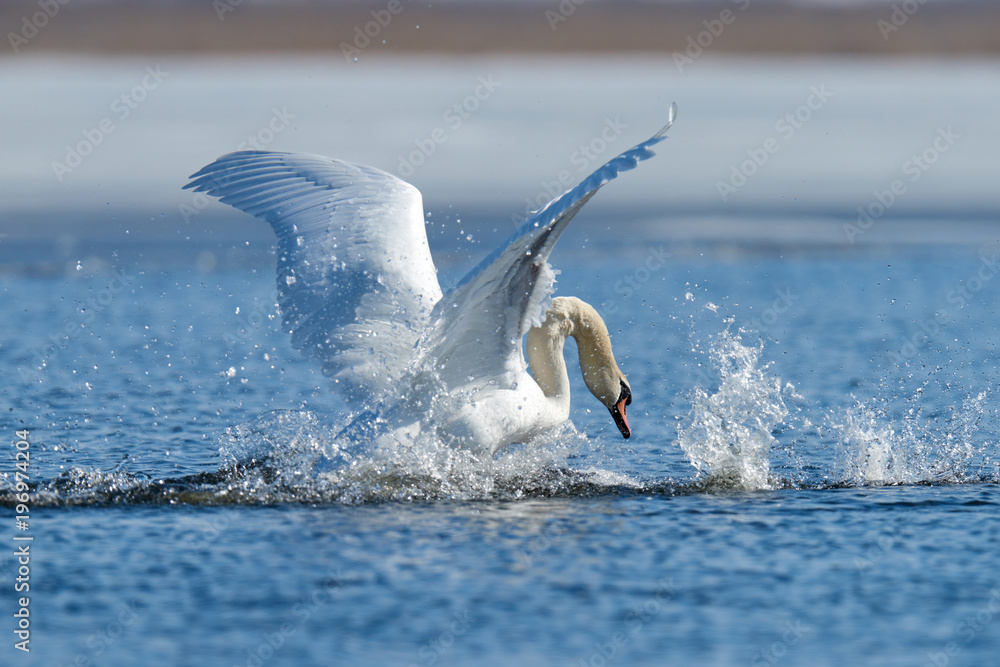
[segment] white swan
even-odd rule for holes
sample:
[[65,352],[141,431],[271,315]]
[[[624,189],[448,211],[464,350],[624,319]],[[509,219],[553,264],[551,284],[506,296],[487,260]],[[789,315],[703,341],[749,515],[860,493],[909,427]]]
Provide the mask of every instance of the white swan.
[[[348,402],[364,408],[345,435],[363,440],[408,440],[430,432],[446,443],[493,452],[564,422],[569,416],[569,381],[563,356],[564,338],[574,335],[587,388],[610,410],[624,438],[631,436],[625,410],[631,401],[631,387],[615,362],[606,326],[594,308],[571,296],[549,300],[555,279],[546,259],[568,223],[600,187],[654,154],[650,147],[663,140],[676,115],[676,105],[671,105],[667,124],[651,138],[617,156],[536,213],[447,293],[442,295],[427,242],[421,196],[415,187],[385,172],[316,155],[253,151],[229,153],[197,172],[187,186],[270,223],[278,239],[277,282],[280,308],[294,347],[318,362]],[[525,333],[531,374],[521,352]]]

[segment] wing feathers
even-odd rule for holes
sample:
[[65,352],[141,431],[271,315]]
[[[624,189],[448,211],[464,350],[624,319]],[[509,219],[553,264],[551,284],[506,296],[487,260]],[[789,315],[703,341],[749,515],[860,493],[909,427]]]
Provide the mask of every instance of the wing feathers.
[[536,212],[504,243],[472,270],[443,300],[426,239],[420,193],[414,187],[383,171],[314,155],[245,151],[224,155],[192,176],[186,187],[218,197],[221,201],[270,223],[278,238],[277,285],[284,326],[292,335],[292,345],[308,357],[320,362],[348,399],[369,404],[385,395],[410,367],[420,342],[449,386],[500,381],[518,376],[524,368],[520,342],[529,327],[541,320],[556,278],[546,261],[559,237],[579,210],[605,184],[654,154],[651,147],[663,139],[674,119],[676,107],[672,105],[667,123],[658,133],[603,165],[580,183]]
[[676,115],[676,106],[672,104],[666,125],[650,138],[617,156],[596,170],[579,184],[553,200],[525,221],[518,230],[465,276],[455,289],[444,297],[435,310],[436,324],[440,332],[436,352],[442,377],[453,386],[470,381],[483,382],[506,376],[513,378],[524,368],[521,340],[530,327],[540,323],[554,286],[554,274],[546,262],[556,242],[572,219],[602,186],[654,155],[651,147],[663,140]]
[[219,197],[221,201],[270,223],[278,238],[277,285],[284,326],[292,335],[292,345],[309,358],[319,361],[349,399],[369,404],[383,396],[404,373],[413,358],[415,344],[441,294],[426,238],[420,194],[415,188],[385,172],[314,155],[245,151],[225,155],[193,175],[187,187]]

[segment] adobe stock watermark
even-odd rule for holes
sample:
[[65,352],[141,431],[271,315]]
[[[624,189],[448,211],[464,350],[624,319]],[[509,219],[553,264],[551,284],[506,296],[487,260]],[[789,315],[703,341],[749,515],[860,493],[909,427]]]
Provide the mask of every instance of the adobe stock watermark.
[[877,190],[873,192],[874,199],[867,205],[858,207],[858,217],[855,223],[845,223],[843,228],[849,242],[854,244],[857,238],[863,235],[893,206],[909,191],[908,183],[915,183],[962,137],[949,128],[938,128],[937,135],[928,147],[904,161],[900,168],[905,180],[901,178],[894,179],[885,190]]
[[934,316],[918,323],[917,329],[910,334],[901,336],[902,344],[897,352],[890,352],[889,356],[893,363],[901,365],[918,354],[922,347],[929,345],[944,334],[944,327],[957,317],[957,312],[973,301],[973,297],[984,289],[1000,271],[1000,254],[994,252],[989,257],[981,254],[979,266],[973,273],[945,294],[946,303],[951,304],[935,312]]
[[608,314],[615,314],[619,308],[619,302],[628,299],[634,295],[658,272],[666,265],[666,261],[673,255],[665,251],[662,244],[655,248],[650,247],[644,260],[635,267],[632,272],[624,275],[614,283],[613,290],[622,298],[606,301],[602,305],[603,311]]
[[265,325],[268,325],[277,318],[278,307],[277,305],[278,297],[275,291],[267,301],[255,301],[253,307],[244,313],[241,308],[237,308],[236,315],[240,317],[242,323],[235,336],[227,332],[223,334],[223,340],[232,350],[244,345],[250,345],[253,341],[253,332]]
[[135,599],[130,602],[121,601],[114,618],[86,638],[85,645],[88,650],[75,655],[72,662],[66,663],[66,667],[73,666],[94,664],[93,660],[107,654],[133,624],[138,620],[140,612],[144,611]]
[[40,10],[23,16],[20,25],[20,30],[16,33],[12,31],[7,34],[8,40],[15,54],[19,53],[21,48],[26,45],[35,37],[56,17],[63,6],[69,4],[70,0],[38,0],[37,5]]
[[792,293],[791,289],[786,287],[784,290],[779,289],[775,289],[776,297],[772,302],[769,307],[764,310],[759,318],[751,318],[751,324],[754,329],[762,333],[767,331],[777,323],[781,317],[787,313],[795,303],[799,301],[800,297]]
[[904,26],[908,21],[910,17],[917,13],[921,6],[925,4],[928,0],[902,0],[904,1],[892,4],[892,11],[888,20],[884,19],[880,19],[876,22],[876,26],[879,30],[884,40],[888,41],[890,36]]
[[657,589],[655,594],[640,605],[635,605],[623,618],[624,630],[615,632],[605,641],[595,643],[593,651],[585,658],[580,658],[576,664],[580,667],[604,667],[618,655],[619,651],[629,644],[633,638],[640,633],[645,625],[662,612],[664,605],[677,595],[677,589],[672,579],[659,579]]
[[232,519],[242,515],[231,509],[224,509],[220,512],[212,515],[210,520],[199,520],[196,530],[191,531],[186,534],[183,541],[185,548],[192,549],[205,548],[215,541],[230,527]]
[[742,162],[731,166],[731,174],[727,181],[720,180],[716,182],[717,191],[724,202],[746,184],[769,160],[772,156],[780,151],[783,143],[788,141],[812,118],[814,113],[822,108],[835,94],[822,85],[812,87],[804,103],[778,120],[774,125],[774,130],[778,133],[778,137],[768,137],[761,145],[745,150],[748,158]]
[[109,307],[115,297],[129,286],[133,277],[120,268],[111,269],[111,278],[106,286],[88,298],[81,310],[83,314],[81,321],[70,317],[64,322],[63,327],[50,334],[46,342],[35,354],[35,360],[31,368],[19,367],[18,372],[25,381],[41,381],[42,369],[48,368],[48,362],[59,349],[63,348],[75,337],[85,330],[86,326],[94,322],[97,316]]
[[115,99],[110,106],[111,116],[107,116],[98,121],[95,127],[83,130],[83,138],[75,144],[66,146],[66,152],[63,162],[53,161],[51,165],[56,179],[60,182],[82,164],[85,158],[92,154],[118,126],[115,122],[124,122],[163,82],[171,74],[162,70],[160,65],[146,67],[146,73],[139,83]]
[[545,17],[551,30],[554,32],[560,24],[566,21],[574,14],[578,7],[584,4],[588,0],[560,0],[556,10],[546,10]]
[[352,42],[340,41],[339,48],[348,63],[355,62],[361,54],[390,24],[395,16],[399,15],[404,8],[400,0],[389,0],[385,9],[371,10],[370,15],[374,18],[363,25],[354,26]]
[[449,623],[448,627],[432,640],[423,645],[417,652],[422,662],[412,663],[408,667],[429,667],[437,662],[454,645],[458,638],[467,633],[472,622],[467,609],[460,611],[453,614],[454,620]]
[[243,5],[244,0],[213,0],[212,6],[215,11],[220,22],[224,21],[227,14],[235,11],[239,6]]
[[575,173],[568,169],[561,170],[554,181],[540,181],[541,191],[534,197],[528,197],[524,200],[526,205],[522,212],[512,214],[511,221],[514,226],[520,226],[535,212],[563,193],[571,186],[576,184],[580,174],[585,174],[623,133],[629,127],[616,116],[614,119],[606,118],[604,124],[597,136],[585,144],[581,144],[569,157],[569,165],[576,168]]
[[[281,622],[272,633],[261,633],[261,642],[254,647],[245,648],[246,659],[243,665],[247,667],[263,667],[285,644],[319,609],[328,604],[341,593],[342,580],[339,569],[335,572],[330,568],[319,586],[308,595],[296,602],[288,612],[295,622]],[[234,663],[233,667],[242,667]]]
[[924,667],[946,667],[951,664],[952,659],[960,654],[963,646],[970,643],[993,622],[994,618],[1000,611],[1000,588],[993,588],[990,592],[990,596],[987,602],[976,612],[965,617],[954,629],[954,634],[961,640],[961,644],[956,640],[950,640],[943,646],[941,651],[928,652]]
[[480,109],[482,103],[490,99],[497,89],[502,86],[501,82],[495,81],[492,74],[485,76],[479,76],[473,92],[449,107],[441,116],[448,129],[436,127],[424,138],[414,140],[415,149],[404,155],[398,155],[397,175],[405,178],[410,176],[436,152],[438,146],[448,141],[451,132],[456,132],[471,115]]
[[870,542],[868,546],[862,554],[855,557],[854,563],[859,573],[863,573],[871,569],[884,558],[887,553],[894,547],[899,536],[899,530],[900,526],[886,526],[875,539]]
[[[711,48],[717,39],[721,37],[727,26],[732,25],[739,15],[731,9],[722,9],[717,18],[704,20],[701,24],[706,28],[692,36],[688,36],[686,42],[687,46],[683,53],[676,51],[672,54],[673,61],[679,73],[683,73],[685,67],[692,64],[704,54],[706,50]],[[737,12],[744,12],[750,5],[752,0],[731,0],[737,7]]]
[[776,664],[789,653],[790,648],[798,645],[810,629],[804,627],[800,621],[785,622],[781,637],[766,648],[754,654],[750,660],[751,667],[769,667]]
[[[247,136],[245,140],[236,146],[236,151],[251,150],[263,150],[274,141],[277,136],[290,126],[291,121],[297,117],[288,111],[286,106],[280,109],[273,107],[270,119],[254,133]],[[198,215],[211,203],[212,199],[203,192],[194,192],[189,203],[182,202],[178,205],[178,209],[186,224],[190,224],[192,219]]]
[[535,556],[549,549],[553,546],[555,538],[560,537],[568,531],[555,521],[547,523],[540,535],[532,540],[529,549],[522,548],[519,553],[525,567],[529,567],[533,565],[533,561]]

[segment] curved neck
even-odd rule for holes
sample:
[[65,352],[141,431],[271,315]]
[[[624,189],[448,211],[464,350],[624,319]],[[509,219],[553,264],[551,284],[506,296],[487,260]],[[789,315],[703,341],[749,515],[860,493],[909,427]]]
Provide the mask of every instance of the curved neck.
[[617,368],[611,348],[607,329],[600,317],[592,307],[575,297],[556,297],[542,325],[528,330],[527,349],[532,375],[546,397],[568,401],[570,390],[569,380],[563,353],[566,336],[573,336],[577,343],[582,373],[588,387],[601,401],[614,403],[615,396],[604,397],[596,377],[602,368]]
[[573,327],[572,321],[550,309],[542,326],[531,328],[527,335],[527,352],[532,376],[547,398],[565,398],[568,402],[570,391],[570,385],[563,352],[566,337],[571,334]]

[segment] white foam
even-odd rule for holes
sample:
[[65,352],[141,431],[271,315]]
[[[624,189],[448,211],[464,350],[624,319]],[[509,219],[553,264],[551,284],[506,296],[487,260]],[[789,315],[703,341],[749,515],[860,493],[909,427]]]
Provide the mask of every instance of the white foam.
[[711,392],[699,386],[694,389],[689,414],[680,424],[677,442],[698,471],[709,475],[712,481],[726,486],[750,490],[773,488],[770,476],[770,449],[777,441],[771,432],[789,415],[782,396],[780,379],[770,374],[767,365],[761,366],[759,361],[763,345],[749,347],[727,329],[718,335],[710,349],[711,366],[719,377],[719,387]]
[[918,403],[920,391],[911,400],[912,405],[901,418],[894,421],[888,414],[884,402],[856,403],[853,408],[830,420],[830,424],[839,435],[839,443],[842,449],[843,481],[857,484],[910,484],[926,482],[959,483],[982,477],[990,466],[997,467],[989,454],[989,443],[975,443],[979,421],[986,412],[989,393],[983,392],[965,398],[960,406],[953,406],[947,419],[924,418]]
[[292,411],[266,414],[249,423],[229,428],[219,444],[224,466],[231,471],[236,482],[232,490],[246,498],[254,497],[261,501],[288,500],[354,503],[443,499],[517,498],[526,495],[550,495],[585,478],[590,485],[618,485],[621,480],[568,470],[567,457],[590,445],[586,438],[569,423],[495,457],[453,447],[429,437],[372,446],[364,442],[346,442],[335,426],[324,425],[313,413]]

